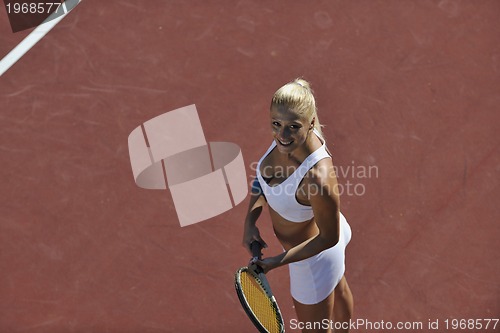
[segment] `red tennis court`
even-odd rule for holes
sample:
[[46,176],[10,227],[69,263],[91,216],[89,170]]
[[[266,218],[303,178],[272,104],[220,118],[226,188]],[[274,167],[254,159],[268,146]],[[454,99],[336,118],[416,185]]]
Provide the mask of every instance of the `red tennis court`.
[[[0,78],[1,221],[0,226],[0,332],[95,332],[255,332],[239,303],[233,285],[233,273],[248,262],[248,253],[241,247],[242,225],[249,198],[228,212],[192,226],[180,227],[169,191],[142,190],[134,184],[126,139],[132,130],[154,116],[195,103],[208,141],[234,142],[241,147],[249,180],[256,162],[271,143],[267,114],[272,93],[281,85],[301,75],[313,84],[324,129],[343,188],[341,207],[353,230],[353,238],[347,249],[347,277],[355,298],[355,321],[420,323],[413,331],[429,332],[428,323],[438,321],[441,332],[456,319],[500,318],[499,184],[500,160],[500,2],[493,0],[463,1],[286,1],[84,1]],[[280,268],[267,275],[283,312],[288,332],[296,332],[289,323],[295,316],[289,292],[287,268]],[[12,33],[3,6],[0,12],[0,59],[31,31]],[[264,213],[259,225],[269,246],[264,254],[273,255],[282,249],[274,238],[269,218]]]

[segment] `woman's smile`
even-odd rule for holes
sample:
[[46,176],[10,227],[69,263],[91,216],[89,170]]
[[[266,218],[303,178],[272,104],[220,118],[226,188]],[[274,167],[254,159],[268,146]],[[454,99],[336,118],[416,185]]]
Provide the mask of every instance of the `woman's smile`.
[[292,144],[293,142],[293,140],[289,141],[281,140],[282,139],[277,139],[280,144],[284,146],[288,146]]

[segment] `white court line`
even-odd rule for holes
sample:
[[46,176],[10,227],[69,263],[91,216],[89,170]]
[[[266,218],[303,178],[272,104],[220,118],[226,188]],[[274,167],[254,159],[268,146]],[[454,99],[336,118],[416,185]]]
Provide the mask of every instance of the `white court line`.
[[54,15],[56,15],[54,11],[44,22],[38,26],[15,47],[0,61],[0,77],[35,45],[56,25],[72,10],[84,0],[79,0],[70,11],[68,11],[66,5],[66,1],[62,3],[63,12],[65,13],[54,19],[50,19]]

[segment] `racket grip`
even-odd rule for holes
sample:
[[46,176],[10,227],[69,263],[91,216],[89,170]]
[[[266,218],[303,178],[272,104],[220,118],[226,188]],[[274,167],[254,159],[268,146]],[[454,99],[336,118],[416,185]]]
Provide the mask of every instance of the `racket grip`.
[[251,253],[252,251],[252,256],[257,258],[260,259],[262,258],[262,254],[261,251],[262,247],[261,243],[257,241],[253,241],[250,245]]

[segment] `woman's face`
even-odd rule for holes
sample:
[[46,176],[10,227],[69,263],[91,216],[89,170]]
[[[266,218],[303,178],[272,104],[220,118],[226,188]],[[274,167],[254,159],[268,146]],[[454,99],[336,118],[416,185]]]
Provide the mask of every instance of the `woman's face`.
[[276,142],[278,150],[282,153],[290,153],[302,146],[305,142],[311,127],[311,120],[307,119],[307,117],[298,113],[294,110],[290,109],[285,106],[273,106],[270,113],[271,119],[271,124],[273,136]]

